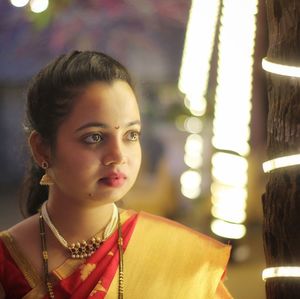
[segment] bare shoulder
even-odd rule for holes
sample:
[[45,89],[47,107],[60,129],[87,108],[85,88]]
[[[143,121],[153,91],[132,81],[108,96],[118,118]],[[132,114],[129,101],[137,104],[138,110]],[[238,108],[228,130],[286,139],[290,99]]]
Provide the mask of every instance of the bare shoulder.
[[25,240],[25,244],[34,239],[38,239],[39,237],[39,229],[38,216],[37,214],[27,218],[13,226],[7,230],[8,232],[18,244],[24,244]]
[[36,264],[36,262],[34,259],[35,256],[39,256],[40,248],[40,243],[39,224],[38,215],[34,215],[30,217],[25,219],[9,229],[8,228],[8,232],[12,238],[15,245],[18,250],[26,259],[30,260],[31,263]]
[[17,250],[18,254],[19,254],[29,262],[38,273],[41,273],[41,265],[40,254],[41,250],[39,228],[39,216],[36,214],[18,223],[12,227],[7,230],[7,231],[13,240],[14,246]]
[[[11,236],[19,252],[32,266],[35,271],[41,276],[43,272],[43,267],[41,251],[42,252],[40,233],[39,220],[39,216],[40,215],[36,214],[22,221],[9,229],[8,228],[8,232]],[[46,230],[47,246],[51,259],[48,266],[50,271],[61,265],[66,258],[65,250],[61,245],[52,235],[49,230],[45,226]]]

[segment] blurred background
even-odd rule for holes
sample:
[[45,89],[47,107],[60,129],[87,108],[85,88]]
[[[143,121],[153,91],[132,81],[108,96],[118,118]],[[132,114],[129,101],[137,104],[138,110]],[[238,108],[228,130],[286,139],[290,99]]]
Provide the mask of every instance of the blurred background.
[[74,49],[83,50],[96,50],[107,53],[123,63],[130,71],[134,79],[141,106],[143,122],[143,163],[140,175],[135,187],[124,199],[121,205],[138,210],[143,210],[173,219],[233,246],[226,284],[235,299],[258,299],[265,298],[261,272],[264,267],[264,261],[261,231],[262,221],[261,197],[267,180],[260,165],[265,159],[266,137],[267,98],[264,73],[261,69],[261,59],[266,55],[268,39],[264,0],[91,0],[0,0],[0,222],[0,230],[6,229],[22,218],[18,208],[19,192],[28,157],[28,151],[23,131],[24,105],[28,82],[39,69],[58,55]]

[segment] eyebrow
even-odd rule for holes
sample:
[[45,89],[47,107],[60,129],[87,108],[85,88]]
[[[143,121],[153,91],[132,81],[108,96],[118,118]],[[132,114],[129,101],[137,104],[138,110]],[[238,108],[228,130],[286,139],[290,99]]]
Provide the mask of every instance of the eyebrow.
[[[110,127],[106,124],[99,122],[89,122],[76,129],[75,132],[81,131],[82,130],[86,128],[95,127],[104,128],[106,129]],[[137,121],[133,121],[126,124],[125,127],[128,127],[136,125],[141,125],[141,121],[139,120],[135,120]]]

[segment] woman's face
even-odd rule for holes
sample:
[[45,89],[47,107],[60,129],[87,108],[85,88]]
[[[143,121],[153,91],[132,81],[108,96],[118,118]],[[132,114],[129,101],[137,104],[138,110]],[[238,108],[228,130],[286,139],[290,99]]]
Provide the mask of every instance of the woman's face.
[[58,129],[55,150],[52,155],[49,173],[56,183],[51,188],[50,193],[62,198],[70,198],[83,202],[96,201],[104,204],[119,200],[128,192],[133,185],[137,177],[141,162],[141,151],[139,137],[141,127],[139,110],[135,96],[130,86],[124,81],[116,80],[111,83],[97,82],[88,85],[76,100],[75,104],[71,112]]

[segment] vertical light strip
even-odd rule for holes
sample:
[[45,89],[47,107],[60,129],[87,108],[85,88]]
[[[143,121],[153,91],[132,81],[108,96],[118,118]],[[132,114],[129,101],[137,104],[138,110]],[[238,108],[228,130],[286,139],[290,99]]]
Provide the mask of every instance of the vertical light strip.
[[193,0],[190,11],[189,20],[187,26],[182,62],[178,86],[181,92],[185,93],[185,104],[193,116],[187,119],[185,128],[187,132],[191,133],[186,142],[184,160],[186,164],[190,169],[183,173],[181,177],[181,190],[183,195],[189,198],[195,198],[199,196],[201,192],[201,170],[203,150],[202,143],[201,130],[193,128],[203,127],[200,117],[204,115],[206,111],[206,102],[205,95],[206,95],[210,69],[210,65],[213,49],[218,16],[220,4],[220,0]]
[[223,0],[218,50],[219,55],[216,93],[212,143],[216,150],[212,158],[212,174],[213,182],[211,187],[212,197],[212,215],[217,219],[212,222],[211,228],[214,233],[223,237],[236,239],[241,238],[245,235],[246,231],[244,224],[246,217],[247,185],[248,181],[248,163],[247,159],[250,149],[249,145],[252,89],[252,79],[256,26],[256,19],[258,0]]

